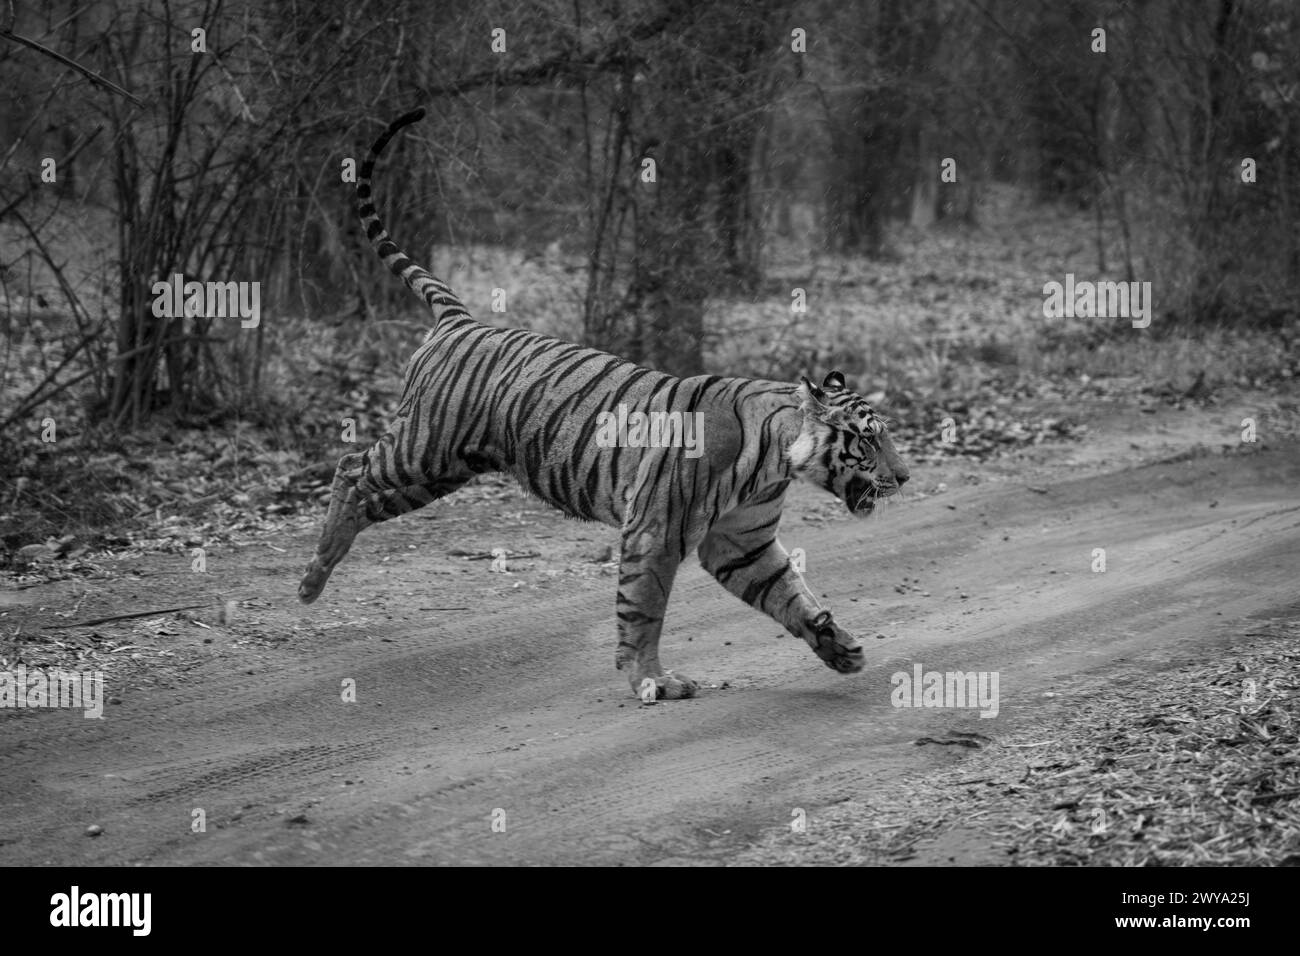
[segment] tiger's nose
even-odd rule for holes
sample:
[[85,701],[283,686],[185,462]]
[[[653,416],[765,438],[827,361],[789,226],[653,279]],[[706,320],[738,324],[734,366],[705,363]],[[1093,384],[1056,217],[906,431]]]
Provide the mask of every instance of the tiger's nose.
[[900,488],[909,480],[910,476],[907,472],[900,473],[896,473],[895,477],[897,484]]

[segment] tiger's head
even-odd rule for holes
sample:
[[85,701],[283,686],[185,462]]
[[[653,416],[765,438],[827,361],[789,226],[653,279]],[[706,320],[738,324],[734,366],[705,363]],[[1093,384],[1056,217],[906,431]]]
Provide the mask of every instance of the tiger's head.
[[845,503],[851,514],[865,516],[873,512],[876,500],[893,494],[910,478],[909,471],[892,444],[885,422],[862,397],[847,389],[843,375],[833,370],[819,387],[804,377],[798,390],[803,418],[801,431],[788,452],[793,473],[798,477],[829,491]]

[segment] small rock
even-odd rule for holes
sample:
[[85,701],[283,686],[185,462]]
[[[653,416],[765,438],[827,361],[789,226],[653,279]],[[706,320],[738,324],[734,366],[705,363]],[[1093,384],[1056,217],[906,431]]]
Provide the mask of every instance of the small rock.
[[85,835],[91,837],[97,837],[103,834],[103,828],[98,825],[89,825],[85,831]]

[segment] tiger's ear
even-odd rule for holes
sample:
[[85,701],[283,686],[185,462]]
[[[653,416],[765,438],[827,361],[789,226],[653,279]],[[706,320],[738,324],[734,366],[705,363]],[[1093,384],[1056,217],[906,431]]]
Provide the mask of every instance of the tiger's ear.
[[811,399],[816,405],[825,406],[826,402],[826,395],[822,388],[814,384],[804,376],[801,376],[804,391],[807,399]]
[[842,373],[836,369],[827,374],[823,382],[823,388],[846,389],[846,383]]
[[823,423],[834,426],[842,425],[844,418],[843,409],[833,407],[828,404],[825,391],[811,382],[805,377],[801,377],[802,384],[800,391],[802,399],[802,408],[805,414]]

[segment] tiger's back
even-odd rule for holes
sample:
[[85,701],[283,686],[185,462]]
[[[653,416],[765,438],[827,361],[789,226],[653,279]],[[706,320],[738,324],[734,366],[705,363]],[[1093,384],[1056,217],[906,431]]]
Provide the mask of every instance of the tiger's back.
[[[412,358],[395,427],[407,432],[402,441],[426,449],[425,468],[437,474],[452,470],[458,457],[478,470],[510,472],[527,490],[570,516],[621,526],[625,518],[628,496],[649,453],[670,448],[674,453],[656,456],[671,474],[656,483],[661,495],[673,490],[660,505],[691,507],[706,498],[708,515],[716,516],[758,488],[763,476],[752,464],[771,459],[771,444],[781,441],[780,428],[744,429],[743,420],[770,418],[775,411],[797,412],[799,403],[794,385],[706,375],[682,379],[641,367],[610,354],[526,331],[497,329],[463,317],[435,329]],[[627,422],[639,415],[645,424],[628,436]]]

